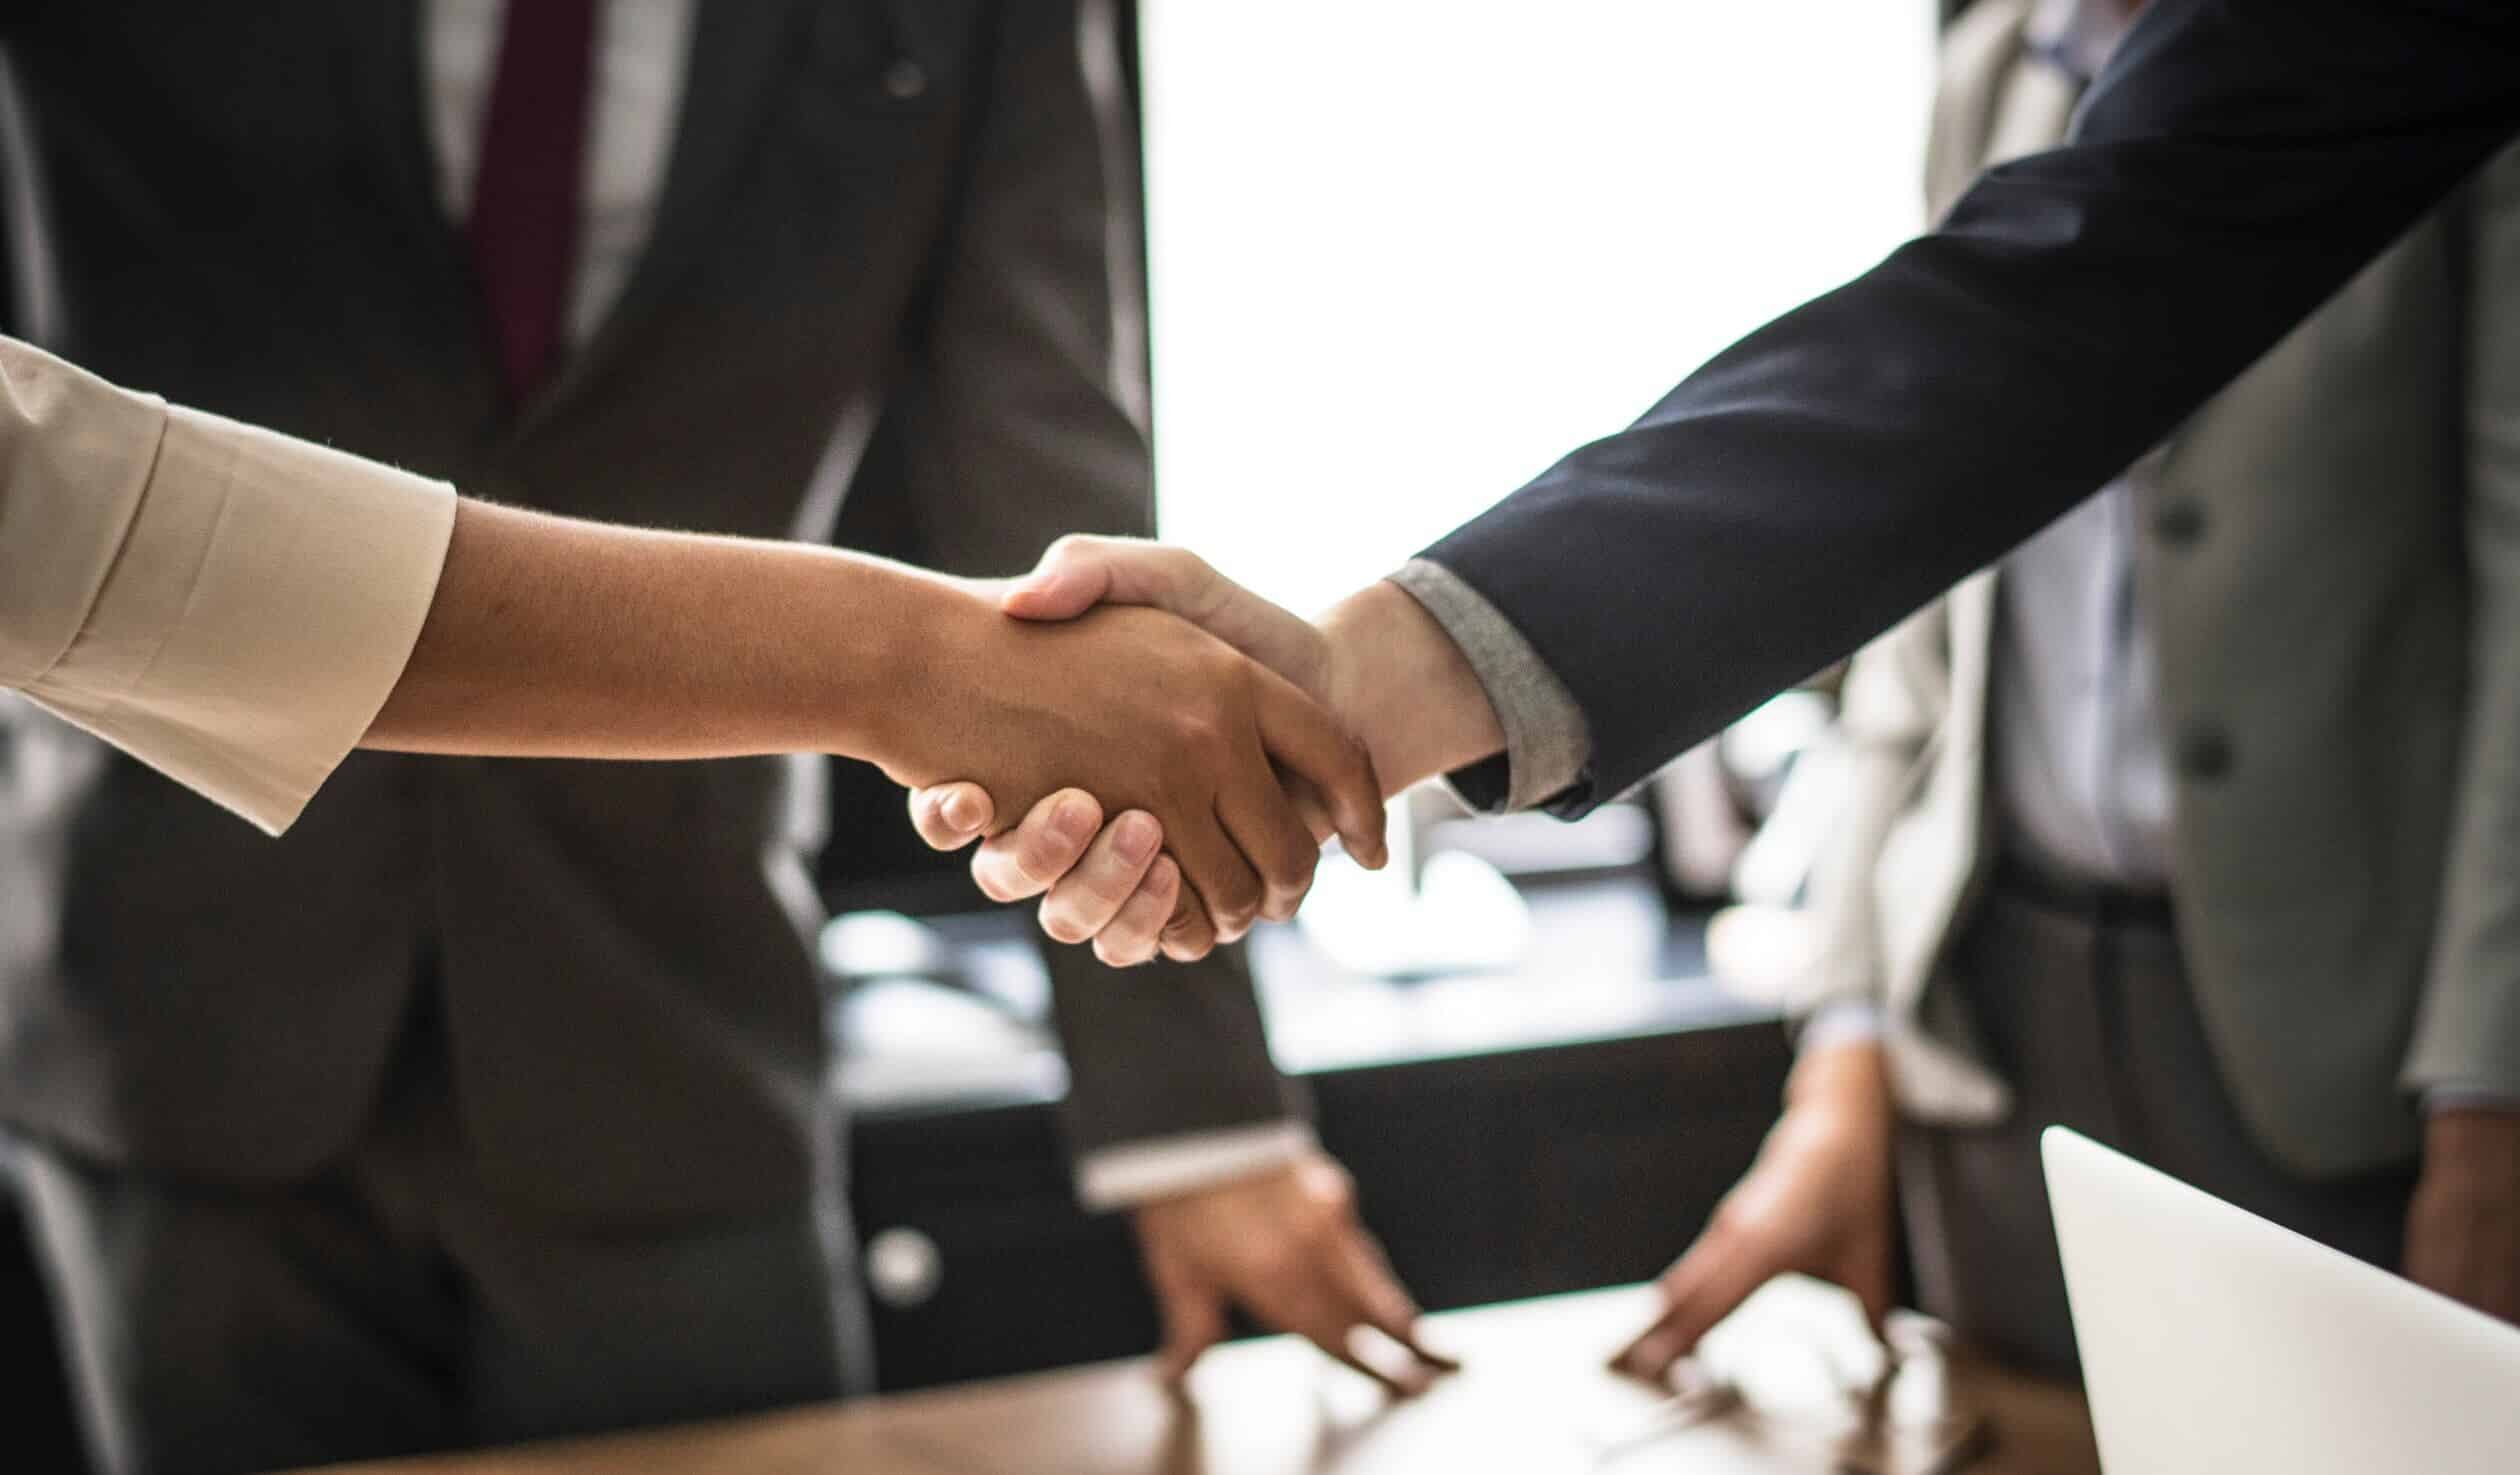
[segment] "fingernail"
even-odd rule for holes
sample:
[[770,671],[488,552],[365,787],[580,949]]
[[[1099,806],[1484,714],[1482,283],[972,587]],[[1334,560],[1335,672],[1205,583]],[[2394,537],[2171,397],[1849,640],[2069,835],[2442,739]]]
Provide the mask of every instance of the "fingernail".
[[1137,813],[1123,815],[1114,837],[1115,846],[1122,859],[1133,865],[1144,863],[1155,849],[1159,836],[1158,826],[1150,816]]
[[1051,824],[1054,835],[1069,847],[1080,847],[1091,839],[1094,818],[1088,806],[1081,800],[1070,798],[1061,801],[1054,809]]

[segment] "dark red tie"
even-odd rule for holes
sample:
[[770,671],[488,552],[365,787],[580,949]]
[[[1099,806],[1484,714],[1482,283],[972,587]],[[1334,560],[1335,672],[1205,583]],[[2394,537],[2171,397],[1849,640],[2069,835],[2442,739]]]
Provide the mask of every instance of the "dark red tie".
[[472,257],[489,311],[510,404],[520,401],[542,383],[558,361],[578,238],[580,185],[587,132],[596,0],[508,0],[495,80],[482,137],[468,236]]

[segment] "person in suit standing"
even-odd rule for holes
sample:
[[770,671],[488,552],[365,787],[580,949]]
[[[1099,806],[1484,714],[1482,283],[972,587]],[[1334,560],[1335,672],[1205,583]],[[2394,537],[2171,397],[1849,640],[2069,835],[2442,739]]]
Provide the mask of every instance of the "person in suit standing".
[[[1630,428],[1588,446],[1310,625],[1227,584],[1186,551],[1083,541],[1061,547],[1005,607],[1053,620],[1110,600],[1180,609],[1324,698],[1366,738],[1386,788],[1444,772],[1476,803],[1578,816],[1651,772],[1757,697],[1823,664],[2118,476],[2520,132],[2520,21],[2499,5],[2155,0],[2078,108],[2074,140],[1980,175],[1923,238],[1718,355]],[[2097,999],[2155,1032],[2142,1058],[1991,1062],[2078,1091],[2121,1069],[2151,1073],[2141,1092],[2073,1108],[2155,1146],[2191,1120],[2221,1135],[2174,1149],[2248,1198],[2383,1256],[2403,1225],[2415,1274],[2511,1315],[2520,1256],[2520,1007],[2498,979],[2520,904],[2499,854],[2512,753],[2502,633],[2520,627],[2502,492],[2511,447],[2497,404],[2520,341],[2490,310],[2427,301],[2490,283],[2504,256],[2501,166],[2310,337],[2367,340],[2280,353],[2292,373],[2347,371],[2356,391],[2258,379],[2130,481],[2163,488],[2158,521],[2137,533],[2126,491],[2059,538],[2118,545],[2111,561],[2055,563],[2059,545],[2035,547],[2008,581],[2012,642],[2058,638],[2079,664],[2127,657],[2122,550],[2156,542],[2161,720],[2086,688],[1994,683],[1969,664],[1998,649],[1986,584],[1954,601],[1948,736],[1984,730],[1970,694],[1994,691],[2040,745],[2000,760],[1985,793],[2017,793],[2015,839],[2069,820],[2100,863],[2037,879],[2067,928],[2007,941],[2008,956],[2071,958],[2082,982],[2070,990],[1922,988],[1955,896],[1880,918],[1875,952],[1892,1005],[1881,1026],[1904,1093],[1980,1119],[2004,1113],[1988,1054],[2075,1033],[1968,1014]],[[1650,1368],[1774,1267],[1772,1253],[1699,1257],[1673,1312],[1631,1355]],[[1978,783],[1966,778],[1912,817],[1958,829],[1910,859],[1929,892],[1979,875]],[[2075,83],[2016,71],[1989,84],[2030,140],[2063,128]],[[2308,443],[2381,458],[2320,469],[2255,429],[2306,395],[2329,420]],[[1810,1201],[1747,1190],[1735,1220],[1826,1222]],[[2407,748],[2264,726],[2359,723],[2384,714]],[[2086,760],[2015,789],[2004,765],[2048,750]],[[944,790],[912,799],[932,845],[973,838],[935,813]],[[1964,744],[1931,751],[1912,779],[1980,768]],[[1049,885],[1123,886],[1105,857]],[[2319,510],[2288,515],[2298,480],[2330,482]],[[1678,638],[1704,655],[1678,664],[1631,654]],[[2422,1180],[2410,1206],[2400,1177],[2422,1140]],[[1096,936],[1125,941],[1138,924],[1114,909]],[[2184,909],[2175,940],[2157,895],[2166,888]],[[2260,557],[2249,536],[2282,534],[2284,554]],[[2229,606],[2266,597],[2263,625]],[[2008,151],[1973,125],[1969,149]],[[2348,632],[2310,657],[2306,635]],[[1877,1238],[1864,1275],[1887,1279]],[[1877,1069],[1845,1089],[1885,1092]]]
[[[2074,1366],[2074,1342],[2035,1138],[2045,1123],[2071,1125],[2251,1210],[2507,1318],[2520,1320],[2520,1238],[2473,1212],[2497,1187],[2520,1114],[2494,1022],[2520,1009],[2520,976],[2493,915],[2520,856],[2520,625],[2496,617],[2520,602],[2520,450],[2509,430],[2520,409],[2520,152],[2508,151],[2098,497],[1860,653],[1844,690],[1849,791],[1815,875],[1804,1055],[1762,1159],[1663,1282],[1667,1312],[1628,1357],[1656,1376],[1764,1279],[1790,1269],[1840,1280],[1877,1315],[1889,1305],[1900,1224],[1923,1305],[1987,1348],[2050,1371]],[[2064,141],[2074,106],[2133,17],[2121,0],[1979,0],[1949,33],[1928,158],[1930,208],[1943,212],[1980,170]]]
[[[806,860],[822,841],[817,765],[775,759],[625,766],[353,754],[280,841],[264,841],[137,764],[110,763],[68,823],[56,948],[13,989],[0,1031],[0,1113],[26,1141],[33,1209],[101,1464],[116,1471],[253,1469],[731,1411],[840,1394],[869,1380],[809,940],[819,917]],[[933,561],[964,574],[1011,571],[1067,526],[1144,530],[1150,498],[1133,337],[1129,152],[1108,6],[548,0],[212,9],[116,0],[14,9],[0,28],[37,134],[63,353],[118,380],[544,511],[767,538],[821,538],[880,424]],[[1269,1064],[1247,978],[1231,961],[1146,983],[1066,967],[1060,1003],[1082,1187],[1103,1204],[1140,1203],[1149,1257],[1199,1298],[1301,1307],[1325,1341],[1369,1321],[1405,1339],[1410,1312]],[[1260,893],[1212,899],[1226,938],[1293,899]]]

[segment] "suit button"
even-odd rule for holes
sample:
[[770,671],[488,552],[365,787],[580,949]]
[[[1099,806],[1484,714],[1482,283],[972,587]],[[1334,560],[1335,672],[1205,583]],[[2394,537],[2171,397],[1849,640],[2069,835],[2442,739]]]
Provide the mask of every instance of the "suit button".
[[2180,733],[2176,747],[2176,763],[2181,774],[2191,780],[2214,781],[2227,776],[2234,765],[2235,755],[2230,739],[2221,730],[2208,726],[2194,726]]
[[2200,503],[2190,498],[2174,498],[2159,504],[2154,515],[2154,532],[2165,545],[2180,547],[2191,545],[2201,537],[2205,527],[2205,511]]
[[882,76],[882,88],[887,95],[896,100],[905,101],[913,100],[923,95],[928,87],[928,76],[924,68],[916,61],[905,57],[894,60],[886,68]]
[[891,1227],[869,1237],[864,1249],[867,1283],[876,1300],[890,1308],[906,1310],[922,1305],[935,1295],[941,1284],[943,1266],[940,1249],[928,1235],[910,1227]]

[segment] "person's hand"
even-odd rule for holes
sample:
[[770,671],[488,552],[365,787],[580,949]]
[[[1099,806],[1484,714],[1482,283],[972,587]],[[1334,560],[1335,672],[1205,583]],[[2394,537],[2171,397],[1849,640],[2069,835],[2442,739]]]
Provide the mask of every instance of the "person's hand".
[[1708,1331],[1775,1275],[1795,1271],[1833,1282],[1855,1293],[1877,1334],[1889,1309],[1893,1281],[1892,1110],[1882,1052],[1874,1041],[1824,1045],[1796,1064],[1787,1109],[1766,1139],[1751,1169],[1723,1200],[1700,1237],[1657,1281],[1662,1307],[1656,1319],[1612,1360],[1614,1369],[1658,1382]]
[[[971,863],[974,879],[985,895],[1004,904],[1041,895],[1040,925],[1055,941],[1090,944],[1105,964],[1122,968],[1148,962],[1161,951],[1187,962],[1206,954],[1218,940],[1204,910],[1189,899],[1174,858],[1159,852],[1163,830],[1151,814],[1133,809],[1105,824],[1103,807],[1090,794],[1067,788],[1044,798],[1020,824],[985,841]],[[937,850],[955,850],[995,829],[992,798],[979,785],[961,781],[911,793],[912,823],[924,841]]]
[[1199,1356],[1226,1337],[1228,1307],[1239,1304],[1272,1329],[1301,1335],[1329,1355],[1399,1395],[1413,1393],[1458,1364],[1424,1347],[1416,1333],[1417,1309],[1396,1279],[1380,1247],[1356,1216],[1353,1185],[1339,1164],[1317,1151],[1275,1170],[1143,1206],[1135,1214],[1137,1233],[1165,1332],[1157,1367],[1168,1382],[1179,1383]]
[[[1495,715],[1458,649],[1411,597],[1389,584],[1377,584],[1343,602],[1315,625],[1240,587],[1185,550],[1134,540],[1078,536],[1060,540],[1034,572],[1007,585],[1000,603],[1009,613],[1035,621],[1064,621],[1104,604],[1150,604],[1191,620],[1317,698],[1365,743],[1384,793],[1494,751],[1503,744]],[[1037,808],[1018,825],[984,844],[973,861],[974,876],[989,894],[1005,901],[1046,894],[1042,919],[1055,937],[1090,936],[1104,961],[1123,964],[1162,954],[1183,961],[1204,955],[1222,935],[1193,893],[1174,885],[1168,909],[1157,902],[1167,873],[1160,867],[1138,871],[1123,848],[1053,831],[1050,813]],[[956,783],[911,795],[913,823],[930,846],[948,851],[969,843],[991,825],[996,808],[981,785]],[[1385,857],[1349,845],[1351,856],[1376,869]],[[1134,870],[1147,882],[1134,894],[1124,890]]]
[[2520,1323],[2520,1112],[2451,1109],[2433,1112],[2427,1121],[2421,1171],[2406,1223],[2405,1274],[2419,1283],[2509,1322]]
[[[911,789],[967,779],[1020,815],[1064,788],[1083,789],[1112,810],[1143,809],[1160,824],[1163,842],[1221,936],[1238,936],[1258,917],[1290,917],[1309,885],[1321,841],[1332,827],[1356,850],[1376,854],[1383,844],[1381,793],[1364,751],[1313,700],[1284,678],[1175,616],[1148,609],[1106,607],[1059,625],[1008,620],[983,595],[939,585],[933,607],[915,611],[927,634],[917,675],[930,700],[905,704],[876,749],[885,772]],[[1288,795],[1288,784],[1308,795],[1310,814]],[[1044,815],[1053,827],[1063,816],[1055,804]]]

